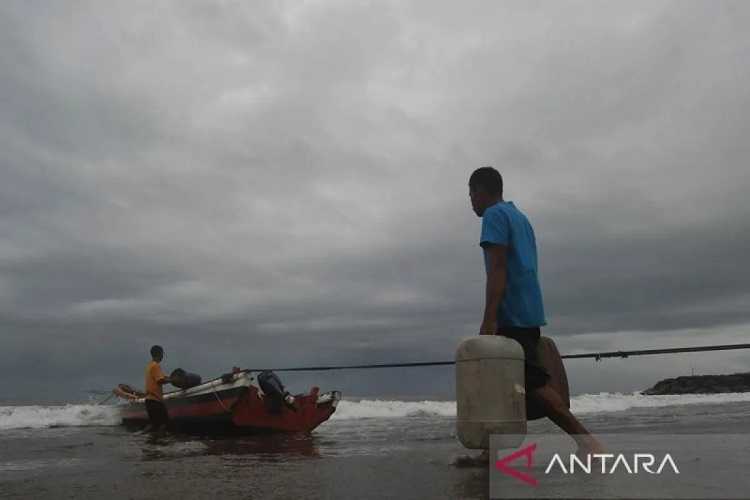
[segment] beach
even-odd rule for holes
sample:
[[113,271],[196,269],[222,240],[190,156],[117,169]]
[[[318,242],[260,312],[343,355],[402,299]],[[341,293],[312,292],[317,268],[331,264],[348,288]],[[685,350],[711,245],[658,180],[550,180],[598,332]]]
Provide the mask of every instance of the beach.
[[[0,498],[108,498],[112,499],[201,498],[220,496],[225,499],[273,498],[488,498],[488,471],[486,467],[463,468],[452,465],[456,458],[468,453],[455,438],[455,403],[451,401],[404,401],[369,399],[343,401],[333,418],[310,435],[213,436],[182,435],[146,435],[119,427],[116,408],[84,404],[60,406],[0,406]],[[750,433],[750,393],[703,395],[657,396],[605,393],[575,396],[571,405],[590,429],[597,433],[629,432],[640,433]],[[529,433],[558,432],[548,420],[530,422]]]

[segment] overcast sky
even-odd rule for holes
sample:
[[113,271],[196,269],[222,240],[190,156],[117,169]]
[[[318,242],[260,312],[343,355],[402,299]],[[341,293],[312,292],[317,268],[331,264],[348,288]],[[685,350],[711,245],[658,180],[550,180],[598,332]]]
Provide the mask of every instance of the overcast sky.
[[[484,272],[478,240],[480,221],[470,210],[467,181],[474,168],[493,164],[505,177],[506,197],[526,212],[536,230],[548,328],[563,352],[746,341],[750,316],[750,215],[748,163],[750,156],[750,4],[742,1],[514,2],[294,1],[259,2],[1,2],[0,17],[0,400],[63,399],[76,392],[126,382],[139,385],[151,343],[166,347],[165,369],[179,366],[211,377],[229,368],[452,359],[458,339],[478,331],[483,305]],[[573,392],[641,389],[663,376],[750,369],[750,356],[741,352],[609,362],[570,361]],[[291,376],[293,391],[314,383],[355,395],[451,395],[452,369]]]

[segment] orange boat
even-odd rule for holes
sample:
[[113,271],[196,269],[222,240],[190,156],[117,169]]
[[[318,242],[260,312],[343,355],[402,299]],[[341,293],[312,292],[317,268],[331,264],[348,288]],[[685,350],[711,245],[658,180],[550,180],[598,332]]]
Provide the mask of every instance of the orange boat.
[[[340,391],[332,391],[320,394],[318,387],[312,387],[309,393],[292,396],[285,392],[274,374],[262,371],[256,379],[254,372],[242,370],[230,373],[187,389],[181,389],[165,393],[163,398],[170,420],[170,425],[181,430],[194,430],[221,429],[254,432],[262,431],[293,432],[309,432],[327,420],[334,413],[341,396]],[[145,426],[148,420],[143,394],[125,385],[120,385],[112,392],[128,401],[120,405],[123,424],[130,426]],[[263,375],[278,382],[269,384],[263,379]],[[261,384],[257,384],[257,378],[261,379]]]

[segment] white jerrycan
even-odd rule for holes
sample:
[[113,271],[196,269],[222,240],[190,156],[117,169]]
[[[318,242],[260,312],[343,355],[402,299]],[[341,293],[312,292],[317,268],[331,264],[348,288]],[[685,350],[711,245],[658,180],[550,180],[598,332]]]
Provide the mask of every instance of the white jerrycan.
[[527,429],[525,397],[524,354],[521,344],[504,336],[480,335],[463,340],[459,345],[456,352],[456,376],[457,430],[458,438],[465,447],[472,449],[489,449],[489,435],[496,434],[505,436],[504,447],[511,448],[519,446],[522,442]]

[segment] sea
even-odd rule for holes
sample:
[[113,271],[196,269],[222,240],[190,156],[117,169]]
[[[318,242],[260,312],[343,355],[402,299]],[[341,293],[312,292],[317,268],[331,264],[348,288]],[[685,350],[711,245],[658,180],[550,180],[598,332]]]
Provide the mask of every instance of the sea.
[[[90,404],[0,406],[0,498],[66,499],[263,499],[488,498],[488,466],[458,467],[460,457],[471,453],[457,441],[455,426],[456,404],[451,401],[371,399],[343,399],[333,417],[309,435],[206,436],[173,434],[150,435],[120,427],[117,406]],[[648,396],[640,394],[601,393],[577,395],[570,400],[573,412],[595,433],[627,432],[640,433],[750,433],[750,393],[699,395]],[[529,433],[556,432],[554,425],[545,419],[529,422]],[[746,475],[744,467],[728,464],[738,468],[737,474]]]

